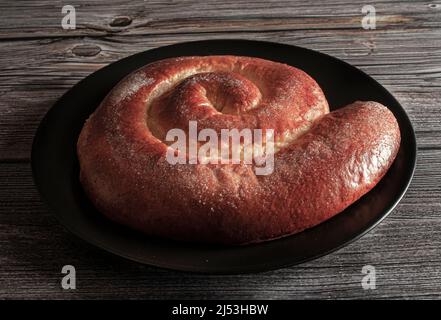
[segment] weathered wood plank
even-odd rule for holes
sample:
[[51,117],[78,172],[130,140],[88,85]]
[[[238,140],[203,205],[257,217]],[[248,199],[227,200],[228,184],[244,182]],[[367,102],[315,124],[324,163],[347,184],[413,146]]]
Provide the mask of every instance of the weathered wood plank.
[[[407,194],[395,211],[373,231],[354,243],[330,255],[303,265],[255,275],[229,276],[211,276],[184,274],[135,264],[95,249],[76,239],[62,228],[40,200],[32,182],[29,163],[4,163],[0,164],[0,234],[0,246],[2,250],[0,257],[0,297],[7,298],[98,298],[233,298],[368,298],[439,297],[441,292],[441,209],[439,201],[441,189],[438,183],[441,175],[441,150],[424,150],[419,153],[419,166],[414,180]],[[78,289],[72,292],[65,292],[60,288],[61,269],[64,264],[73,264],[77,269]],[[366,291],[361,288],[361,268],[367,264],[375,265],[377,274],[377,290]]]
[[[350,4],[343,0],[330,0],[317,2],[271,1],[237,1],[233,0],[223,1],[165,1],[133,2],[120,1],[104,2],[95,0],[86,2],[74,0],[67,3],[76,7],[77,15],[77,30],[62,30],[61,25],[62,14],[60,9],[65,3],[49,1],[27,2],[18,6],[13,0],[1,2],[0,7],[3,17],[0,21],[0,39],[33,38],[68,36],[107,36],[116,34],[132,35],[172,34],[193,32],[198,30],[205,33],[218,32],[274,31],[324,29],[332,30],[361,28],[362,6],[370,4],[375,6],[377,13],[377,24],[380,29],[409,28],[417,27],[423,29],[441,26],[441,21],[432,17],[441,9],[437,4],[424,1],[403,2],[393,1],[365,1],[361,4],[354,3]],[[127,17],[126,21],[120,17]]]

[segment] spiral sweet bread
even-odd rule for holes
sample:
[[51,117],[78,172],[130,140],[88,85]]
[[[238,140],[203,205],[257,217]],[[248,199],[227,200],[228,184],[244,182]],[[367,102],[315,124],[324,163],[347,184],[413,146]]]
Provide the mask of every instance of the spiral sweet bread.
[[[99,211],[112,220],[152,235],[180,240],[233,244],[243,244],[268,240],[296,233],[325,221],[343,210],[375,186],[392,164],[400,146],[400,133],[396,119],[387,108],[377,102],[356,102],[330,113],[326,99],[319,85],[303,71],[287,65],[256,58],[231,56],[206,56],[167,59],[150,64],[127,76],[111,91],[84,125],[78,141],[77,150],[80,166],[80,179],[86,193]],[[191,137],[187,139],[187,149],[175,150],[168,136],[174,130],[188,135],[214,132],[221,140],[224,129],[255,132],[263,129],[262,148],[246,148],[243,135],[238,145],[227,146],[227,159],[239,148],[240,161],[228,162],[217,149],[204,156],[191,154]],[[256,161],[246,162],[246,150],[257,153]],[[264,172],[262,162],[257,161],[271,158],[272,162]],[[204,141],[194,141],[193,149],[201,149],[209,134]],[[170,155],[176,160],[170,162]]]

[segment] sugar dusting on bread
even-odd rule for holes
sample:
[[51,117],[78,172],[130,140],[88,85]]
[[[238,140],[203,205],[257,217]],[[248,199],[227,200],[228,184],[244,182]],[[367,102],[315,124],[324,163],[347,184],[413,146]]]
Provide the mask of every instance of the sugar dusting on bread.
[[[77,150],[81,169],[81,181],[86,192],[97,208],[110,219],[152,235],[182,240],[234,244],[242,244],[263,241],[289,235],[314,226],[334,216],[375,186],[391,165],[398,151],[400,139],[399,127],[393,115],[386,107],[374,102],[358,102],[330,113],[327,101],[319,85],[303,71],[290,66],[257,58],[230,56],[207,56],[174,58],[155,62],[136,71],[121,81],[110,93],[84,127],[79,138]],[[169,128],[181,128],[187,133],[189,120],[197,121],[199,130],[212,127],[219,134],[221,129],[271,129],[275,131],[274,172],[266,176],[256,175],[252,164],[195,164],[172,165],[164,159],[169,146],[162,138]]]

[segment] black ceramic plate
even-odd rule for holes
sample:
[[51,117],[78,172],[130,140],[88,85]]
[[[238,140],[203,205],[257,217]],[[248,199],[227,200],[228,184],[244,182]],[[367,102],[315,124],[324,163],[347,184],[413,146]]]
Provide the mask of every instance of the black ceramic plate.
[[[90,75],[67,92],[45,116],[35,136],[32,152],[32,165],[35,182],[41,194],[62,224],[74,234],[88,242],[110,252],[135,261],[151,265],[179,270],[212,273],[239,273],[263,271],[288,266],[316,258],[337,249],[359,237],[371,229],[389,214],[404,194],[409,184],[415,168],[416,150],[415,136],[410,122],[403,108],[385,88],[363,72],[348,64],[330,56],[300,47],[266,42],[238,40],[210,40],[177,44],[146,51],[116,62]],[[374,100],[388,106],[398,120],[402,137],[402,141],[397,158],[387,174],[374,189],[337,216],[315,227],[295,235],[260,244],[234,247],[203,245],[154,239],[109,221],[94,208],[84,194],[78,179],[79,169],[75,148],[78,135],[86,118],[92,113],[112,87],[127,74],[148,63],[170,57],[194,55],[218,55],[223,54],[253,56],[281,62],[297,67],[305,71],[317,81],[323,90],[332,110],[357,100]]]

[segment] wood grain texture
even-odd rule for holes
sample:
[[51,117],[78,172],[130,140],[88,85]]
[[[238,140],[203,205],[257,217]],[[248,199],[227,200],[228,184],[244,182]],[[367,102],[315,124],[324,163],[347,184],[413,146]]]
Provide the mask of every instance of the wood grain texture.
[[[441,294],[441,82],[441,1],[366,1],[362,4],[373,4],[378,12],[377,30],[361,29],[361,5],[344,0],[312,2],[294,1],[106,1],[35,1],[21,2],[8,0],[0,4],[0,298],[178,298],[267,298],[271,299],[318,298],[439,298]],[[143,50],[184,41],[221,38],[258,39],[297,45],[321,51],[351,63],[371,75],[393,93],[407,111],[415,127],[419,149],[417,170],[413,181],[406,195],[392,215],[371,232],[356,242],[330,255],[299,266],[253,275],[227,276],[206,276],[174,272],[140,265],[110,255],[87,245],[64,230],[42,202],[33,184],[29,162],[32,139],[40,120],[58,98],[79,80],[109,63]],[[72,263],[77,269],[78,289],[70,292],[60,289],[61,266]],[[60,25],[62,4],[73,4],[77,11],[77,30],[63,30]],[[361,288],[361,268],[368,263],[377,267],[377,290],[366,291]]]

